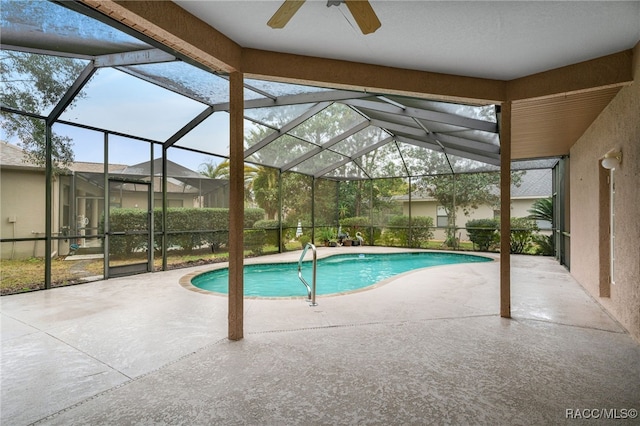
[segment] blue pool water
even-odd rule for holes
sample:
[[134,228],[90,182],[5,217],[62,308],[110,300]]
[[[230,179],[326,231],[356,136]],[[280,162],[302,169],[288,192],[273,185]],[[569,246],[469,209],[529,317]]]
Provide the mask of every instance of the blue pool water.
[[[410,270],[434,266],[450,264],[492,261],[489,258],[464,254],[428,252],[418,253],[370,254],[350,254],[330,256],[317,261],[317,295],[323,295],[350,291],[370,286],[387,278]],[[298,278],[297,268],[298,262],[293,263],[275,263],[244,266],[244,296],[278,297],[307,296],[306,288]],[[228,268],[205,272],[193,278],[191,282],[194,286],[205,290],[226,294],[228,290]],[[312,261],[304,261],[302,269],[303,276],[308,283],[312,284]]]

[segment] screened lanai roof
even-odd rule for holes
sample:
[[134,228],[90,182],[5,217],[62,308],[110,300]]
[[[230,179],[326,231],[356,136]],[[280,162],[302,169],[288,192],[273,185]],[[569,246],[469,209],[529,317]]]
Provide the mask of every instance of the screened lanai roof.
[[[229,82],[225,75],[215,73],[118,23],[109,21],[93,10],[72,2],[2,1],[2,47],[6,54],[23,56],[35,61],[47,56],[58,56],[71,69],[78,70],[74,83],[60,91],[59,97],[25,107],[2,93],[2,110],[23,113],[57,122],[128,136],[169,147],[176,147],[223,157],[229,157]],[[245,136],[245,161],[313,176],[341,180],[415,176],[499,170],[500,144],[497,106],[491,105],[466,105],[380,94],[338,90],[248,78],[244,80]],[[9,68],[14,75],[3,78],[2,86],[20,85],[29,90],[38,90],[36,82],[20,78],[21,69]]]

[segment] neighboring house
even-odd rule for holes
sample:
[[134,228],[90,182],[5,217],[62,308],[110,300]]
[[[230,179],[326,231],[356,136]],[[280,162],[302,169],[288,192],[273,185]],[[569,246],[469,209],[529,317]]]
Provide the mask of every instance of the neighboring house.
[[[0,234],[3,239],[36,238],[45,236],[45,173],[44,168],[29,162],[21,148],[6,142],[0,142]],[[83,236],[73,241],[81,246],[90,245],[100,245],[100,222],[105,210],[104,200],[105,190],[104,164],[100,163],[74,162],[65,173],[54,177],[52,184],[53,204],[52,232],[55,237],[68,235]],[[162,207],[162,159],[152,161],[131,166],[119,164],[109,164],[109,208],[148,208],[151,170],[153,165],[154,178],[153,185],[154,191],[153,200],[155,207]],[[167,207],[228,207],[228,181],[210,178],[167,160]],[[44,241],[31,242],[2,242],[1,258],[44,257]],[[72,241],[63,238],[53,245],[54,254],[67,255]]]
[[[519,186],[511,186],[511,217],[525,217],[529,215],[528,211],[538,199],[552,197],[552,169],[541,169],[539,170],[527,170],[523,176]],[[437,228],[434,233],[434,240],[444,240],[448,221],[447,215],[443,206],[439,205],[435,198],[418,194],[412,194],[410,203],[407,195],[399,196],[393,198],[402,204],[403,215],[408,215],[411,206],[411,216],[425,216],[432,217],[434,224]],[[464,228],[467,221],[475,219],[499,218],[499,206],[480,205],[477,209],[472,210],[468,216],[464,214],[463,209],[458,208],[456,212],[456,227]],[[469,239],[465,229],[460,229],[456,233],[463,242]],[[543,230],[550,230],[552,224],[539,222],[538,227]]]

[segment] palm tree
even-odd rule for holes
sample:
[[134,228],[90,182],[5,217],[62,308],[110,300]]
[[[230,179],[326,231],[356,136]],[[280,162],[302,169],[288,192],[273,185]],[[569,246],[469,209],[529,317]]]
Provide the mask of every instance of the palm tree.
[[[269,218],[275,217],[278,207],[278,170],[271,167],[261,166],[253,166],[249,164],[244,164],[244,197],[246,203],[251,204],[255,201],[263,209]],[[229,160],[225,160],[216,165],[211,161],[200,164],[200,173],[213,179],[229,179]]]
[[[529,218],[530,219],[541,221],[546,221],[552,225],[553,225],[553,202],[551,197],[545,198],[536,200],[533,205],[528,211],[530,213]],[[552,235],[540,235],[538,234],[534,235],[534,241],[538,246],[538,253],[545,255],[553,255],[555,252],[554,235],[552,231]]]
[[199,171],[201,174],[213,179],[229,179],[229,161],[225,160],[220,163],[215,165],[211,159],[210,161],[200,164]]
[[278,201],[279,197],[278,183],[279,179],[279,171],[275,168],[263,166],[245,166],[245,184],[249,183],[249,191],[252,192],[256,202],[260,207],[264,209],[269,219],[273,219],[276,217],[279,207]]
[[553,205],[552,198],[550,197],[536,200],[533,205],[528,211],[530,213],[529,218],[535,220],[543,221],[547,221],[552,224],[553,222]]

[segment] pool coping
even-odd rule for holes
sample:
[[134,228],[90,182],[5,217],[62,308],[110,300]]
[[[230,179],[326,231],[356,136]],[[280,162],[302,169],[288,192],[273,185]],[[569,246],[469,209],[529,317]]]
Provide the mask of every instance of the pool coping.
[[[407,249],[391,247],[380,247],[376,246],[374,250],[369,249],[363,254],[384,254],[407,253],[440,253],[462,255],[469,255],[486,258],[493,262],[499,261],[499,253],[475,252],[465,252],[445,250],[421,249]],[[224,297],[228,297],[228,293],[222,293],[209,290],[205,290],[195,286],[191,282],[194,277],[213,271],[223,269],[228,269],[230,262],[222,262],[214,264],[208,265],[207,269],[193,271],[180,277],[178,284],[187,290],[202,294]],[[393,276],[365,287],[347,291],[315,296],[318,298],[324,298],[342,296],[372,290],[388,284],[409,274],[427,269],[460,265],[464,265],[465,263],[438,265],[415,269],[410,270]],[[273,256],[281,257],[285,255],[289,256],[298,253],[302,251],[293,251],[290,252],[244,259],[243,266],[249,265],[268,264],[279,263],[277,264],[297,263],[299,260],[284,260],[274,261]],[[306,300],[307,296],[246,296],[245,294],[244,299],[257,300]],[[331,251],[317,250],[317,260],[334,256],[347,254],[339,250],[329,250]],[[370,246],[360,246],[360,248],[365,247],[372,247]]]

